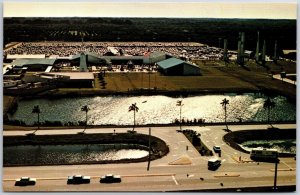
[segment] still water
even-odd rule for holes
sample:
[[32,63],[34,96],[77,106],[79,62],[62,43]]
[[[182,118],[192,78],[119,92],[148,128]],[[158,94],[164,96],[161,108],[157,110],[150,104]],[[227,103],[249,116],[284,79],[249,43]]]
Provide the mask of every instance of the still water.
[[144,157],[148,155],[148,152],[145,147],[139,145],[109,144],[89,144],[85,145],[79,144],[72,145],[48,145],[34,146],[30,145],[14,146],[5,146],[3,149],[3,165],[20,165],[41,164],[45,165],[50,164],[64,164],[68,163],[71,164],[76,163],[101,161],[110,160],[132,159],[136,159]]
[[[136,115],[136,124],[166,124],[174,122],[174,120],[179,118],[180,107],[175,105],[178,100],[183,100],[182,113],[182,118],[186,120],[203,119],[207,122],[224,122],[224,109],[220,103],[226,97],[229,101],[229,105],[227,105],[227,121],[255,121],[267,121],[267,110],[263,108],[264,101],[268,98],[263,96],[259,96],[252,94],[246,94],[242,95],[214,95],[192,96],[181,98],[176,98],[164,96],[140,96],[128,97],[120,96],[98,97],[70,98],[65,98],[54,100],[43,99],[27,100],[20,100],[18,109],[14,115],[9,116],[10,119],[22,120],[28,124],[32,124],[38,120],[36,114],[32,114],[32,109],[35,105],[39,105],[41,110],[40,121],[60,121],[63,123],[72,122],[85,121],[85,112],[81,111],[81,106],[88,105],[90,109],[88,113],[88,125],[103,125],[107,124],[120,125],[129,125],[133,124],[133,112],[128,112],[128,109],[131,104],[136,103],[139,109]],[[271,99],[277,104],[272,110],[270,120],[289,121],[296,119],[296,105],[289,102],[283,97],[279,96]]]
[[254,140],[243,142],[243,143],[239,145],[244,149],[250,152],[253,148],[262,148],[273,149],[277,149],[278,152],[283,153],[289,153],[296,154],[296,140],[294,139],[287,139],[285,140]]

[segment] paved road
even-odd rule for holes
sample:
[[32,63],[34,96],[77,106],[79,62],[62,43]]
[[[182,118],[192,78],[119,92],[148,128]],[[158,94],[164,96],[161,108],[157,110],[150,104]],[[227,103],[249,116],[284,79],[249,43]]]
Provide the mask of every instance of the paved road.
[[[191,126],[186,128],[195,130],[201,133],[201,138],[206,141],[207,146],[220,145],[222,148],[222,165],[218,170],[214,171],[207,170],[207,161],[209,157],[202,157],[182,134],[176,132],[177,127],[158,127],[152,128],[152,135],[157,136],[164,140],[170,146],[170,153],[166,156],[162,158],[151,162],[150,170],[147,172],[147,163],[111,164],[94,165],[50,166],[3,167],[3,187],[4,191],[164,191],[202,189],[233,187],[260,186],[273,185],[274,175],[274,163],[258,163],[253,162],[245,163],[238,163],[233,157],[241,154],[222,141],[222,137],[226,133],[223,126],[209,126],[205,127]],[[278,167],[278,185],[296,185],[296,161],[292,158],[282,158]],[[67,175],[79,174],[92,176],[91,184],[73,185],[67,185],[66,182]],[[122,175],[122,182],[118,184],[99,184],[99,177],[108,173],[112,173]],[[37,178],[37,184],[34,186],[20,187],[14,187],[14,179],[22,176],[28,176]],[[81,130],[45,130],[37,131],[37,135],[46,134],[55,134],[76,133]],[[246,126],[228,126],[233,131],[251,129],[265,129],[268,125],[250,125]],[[170,165],[168,164],[184,156],[191,160],[191,165]],[[103,129],[88,129],[85,133],[113,132],[113,128],[105,128]],[[4,131],[4,135],[26,134],[29,131]],[[283,128],[296,128],[296,125],[276,125],[276,127]],[[136,128],[138,132],[148,134],[148,128]],[[116,128],[116,132],[125,132],[129,128]],[[242,154],[246,159],[250,154]],[[186,146],[190,147],[186,151]]]

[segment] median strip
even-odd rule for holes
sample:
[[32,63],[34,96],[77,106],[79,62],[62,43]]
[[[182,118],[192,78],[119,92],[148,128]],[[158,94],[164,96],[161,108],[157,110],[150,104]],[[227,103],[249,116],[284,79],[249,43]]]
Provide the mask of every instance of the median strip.
[[214,175],[214,177],[239,177],[240,175],[241,174],[233,173],[224,173],[220,174]]
[[[287,168],[285,169],[277,169],[277,171],[294,171],[297,169],[295,168],[288,168],[290,169]],[[276,170],[274,169],[270,169],[270,171],[274,172]]]
[[174,176],[177,174],[171,173],[164,173],[160,174],[147,174],[133,175],[122,175],[122,177],[148,177],[163,176]]

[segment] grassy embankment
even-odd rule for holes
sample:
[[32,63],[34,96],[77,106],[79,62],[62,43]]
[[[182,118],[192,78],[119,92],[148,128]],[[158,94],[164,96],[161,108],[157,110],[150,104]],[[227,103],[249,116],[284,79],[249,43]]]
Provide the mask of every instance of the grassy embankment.
[[[170,95],[208,94],[229,93],[260,92],[265,93],[268,95],[282,95],[286,96],[290,99],[295,100],[296,94],[296,89],[295,85],[290,84],[271,78],[271,72],[278,73],[284,70],[288,73],[296,73],[296,64],[292,62],[286,62],[280,61],[277,65],[268,61],[265,67],[258,65],[253,61],[246,61],[244,68],[232,62],[226,65],[221,61],[208,62],[202,61],[195,61],[201,69],[202,76],[166,76],[159,73],[151,73],[149,78],[149,73],[139,73],[135,72],[127,73],[106,73],[103,81],[99,81],[99,77],[95,79],[95,88],[63,88],[40,94],[45,97],[54,96],[54,97],[61,96],[109,95],[116,95],[120,94],[129,95],[157,94]],[[149,85],[152,90],[149,92]]]

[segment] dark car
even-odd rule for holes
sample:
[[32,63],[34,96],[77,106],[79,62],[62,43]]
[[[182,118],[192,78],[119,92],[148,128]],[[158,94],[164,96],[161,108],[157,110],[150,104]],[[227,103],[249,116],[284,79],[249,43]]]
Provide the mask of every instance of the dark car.
[[16,179],[15,184],[15,186],[21,186],[34,185],[36,184],[36,180],[35,178],[25,177],[21,177],[20,179]]
[[73,176],[68,176],[67,184],[81,184],[90,183],[90,176],[75,175]]
[[101,177],[100,179],[100,183],[120,183],[121,181],[121,176],[119,175],[108,174],[106,175]]
[[221,150],[220,146],[213,146],[213,149],[215,153],[220,153],[221,151]]

